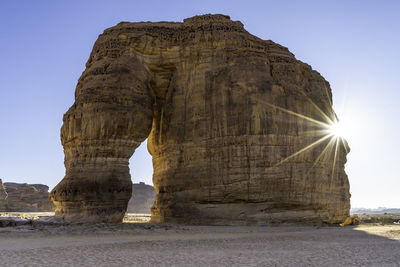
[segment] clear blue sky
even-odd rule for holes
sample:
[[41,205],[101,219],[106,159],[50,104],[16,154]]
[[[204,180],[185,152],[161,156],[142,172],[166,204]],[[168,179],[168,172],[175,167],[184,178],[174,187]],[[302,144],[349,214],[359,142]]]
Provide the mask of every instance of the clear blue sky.
[[[187,17],[207,13],[221,13],[230,15],[232,19],[242,21],[249,32],[263,39],[270,39],[288,47],[297,57],[319,71],[331,84],[334,97],[334,105],[340,119],[350,125],[347,139],[352,149],[346,167],[351,186],[352,207],[400,207],[400,81],[400,1],[328,1],[264,1],[82,1],[32,1],[2,0],[0,4],[1,61],[0,69],[0,177],[5,181],[44,183],[53,188],[64,176],[63,153],[59,135],[63,114],[73,102],[76,83],[84,67],[97,36],[105,29],[123,21],[181,21]],[[151,183],[152,168],[151,159],[143,144],[131,159],[133,181]]]

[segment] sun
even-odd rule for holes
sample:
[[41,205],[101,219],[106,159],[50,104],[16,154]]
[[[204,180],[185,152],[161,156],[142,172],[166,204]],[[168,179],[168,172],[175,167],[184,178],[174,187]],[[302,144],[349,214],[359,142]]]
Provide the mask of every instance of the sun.
[[346,136],[346,128],[344,124],[339,122],[335,122],[337,123],[330,124],[328,129],[329,133],[336,137],[342,137]]

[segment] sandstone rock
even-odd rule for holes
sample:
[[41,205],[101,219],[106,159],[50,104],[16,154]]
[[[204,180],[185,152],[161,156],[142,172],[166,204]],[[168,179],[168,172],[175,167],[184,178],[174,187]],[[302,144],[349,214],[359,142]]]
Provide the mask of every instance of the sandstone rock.
[[353,215],[348,217],[339,225],[343,227],[344,226],[359,225],[360,223],[359,219],[357,215]]
[[0,179],[0,211],[6,211],[8,204],[7,206],[8,201],[7,200],[7,196],[8,196],[6,191],[2,182],[2,179]]
[[133,184],[132,187],[132,196],[128,203],[128,205],[127,212],[132,213],[150,213],[151,208],[153,205],[155,198],[155,191],[153,186],[141,182],[138,184]]
[[18,212],[22,211],[29,212],[37,212],[54,211],[55,207],[53,203],[49,199],[49,187],[45,185],[39,184],[13,183],[4,183],[5,189],[8,195],[7,209],[3,211],[14,212]]
[[50,194],[57,207],[56,215],[70,221],[121,221],[132,191],[128,161],[138,145],[148,137],[148,150],[153,158],[154,173],[153,178],[156,198],[152,211],[152,222],[170,222],[228,224],[319,221],[340,224],[349,214],[349,185],[344,169],[348,147],[344,140],[327,135],[328,124],[336,120],[329,83],[308,65],[297,60],[288,49],[271,41],[262,40],[248,33],[240,22],[223,15],[205,15],[185,19],[183,23],[163,22],[121,23],[104,31],[97,40],[76,88],[75,102],[64,116],[61,137],[65,155],[66,175]]

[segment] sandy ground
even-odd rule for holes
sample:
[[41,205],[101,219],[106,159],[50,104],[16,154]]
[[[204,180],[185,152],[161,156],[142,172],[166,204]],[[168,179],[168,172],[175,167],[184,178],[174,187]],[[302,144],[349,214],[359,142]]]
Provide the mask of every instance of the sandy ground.
[[230,227],[218,226],[190,226],[163,224],[137,223],[126,223],[122,224],[70,225],[46,225],[38,224],[0,228],[0,266],[198,266],[400,266],[400,225],[384,225],[372,224],[353,227],[273,226]]
[[[52,217],[56,214],[53,212],[0,212],[0,218],[5,217],[17,217],[26,219],[37,220],[42,218],[51,217]],[[151,217],[151,215],[149,214],[135,213],[126,213],[125,218],[124,216],[123,222],[130,223],[142,223],[149,222]]]

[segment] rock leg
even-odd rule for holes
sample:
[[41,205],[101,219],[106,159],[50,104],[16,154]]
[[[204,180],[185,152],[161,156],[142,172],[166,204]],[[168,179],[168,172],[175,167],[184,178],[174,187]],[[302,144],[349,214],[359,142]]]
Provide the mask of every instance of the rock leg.
[[151,129],[153,112],[152,107],[153,98],[148,83],[149,74],[143,66],[134,56],[121,56],[117,58],[100,58],[87,64],[87,68],[79,80],[76,90],[75,103],[64,116],[61,132],[62,143],[64,147],[66,174],[64,178],[52,191],[50,197],[56,206],[56,215],[68,221],[102,222],[120,222],[124,216],[132,190],[132,186],[129,170],[129,159],[135,150],[148,135]]

